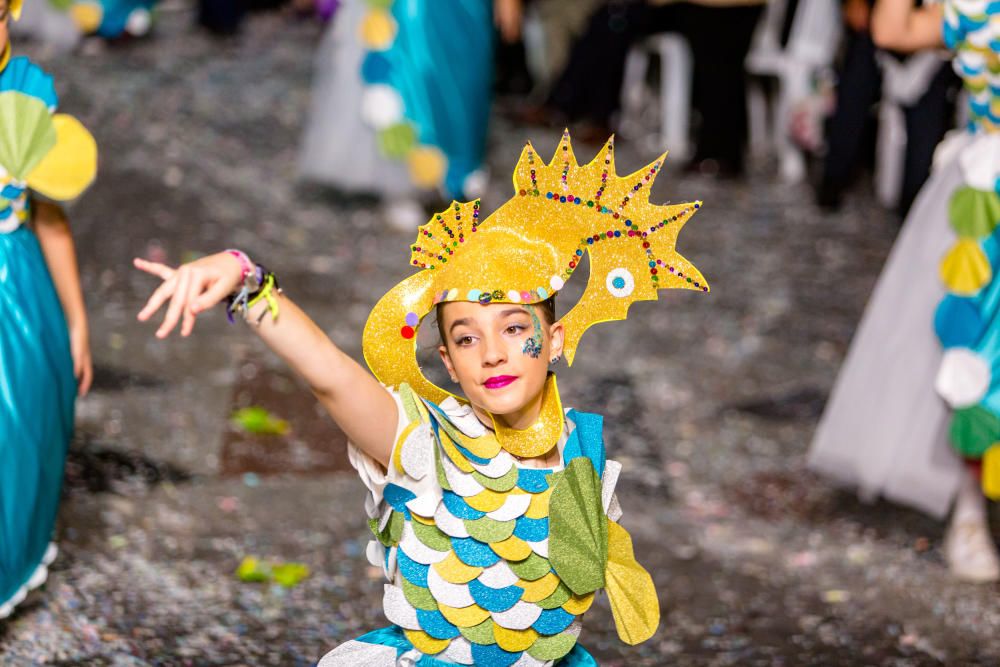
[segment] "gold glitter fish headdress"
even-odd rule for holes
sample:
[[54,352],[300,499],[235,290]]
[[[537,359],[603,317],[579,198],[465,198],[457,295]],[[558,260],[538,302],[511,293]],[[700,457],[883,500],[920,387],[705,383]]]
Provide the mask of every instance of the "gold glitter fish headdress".
[[366,361],[376,377],[389,387],[407,383],[421,396],[439,403],[451,393],[427,380],[416,361],[416,333],[421,321],[438,303],[450,301],[540,303],[559,291],[574,273],[586,252],[590,256],[590,274],[586,290],[577,304],[561,318],[565,328],[564,354],[571,365],[581,336],[592,324],[625,319],[632,302],[657,299],[658,289],[677,288],[709,291],[699,271],[675,250],[677,236],[688,218],[700,207],[701,201],[660,206],[649,203],[648,195],[666,154],[631,175],[620,177],[615,172],[613,139],[609,140],[597,157],[587,165],[579,166],[566,131],[552,160],[546,165],[528,142],[514,171],[515,196],[485,219],[481,219],[479,201],[453,204],[419,229],[417,240],[411,247],[411,264],[421,269],[384,295],[373,310],[364,329],[363,348]]

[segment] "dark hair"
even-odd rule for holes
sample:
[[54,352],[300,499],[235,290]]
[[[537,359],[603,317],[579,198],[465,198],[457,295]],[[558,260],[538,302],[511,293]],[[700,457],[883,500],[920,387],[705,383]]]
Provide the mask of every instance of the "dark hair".
[[[532,305],[536,306],[541,310],[542,318],[548,326],[552,324],[556,321],[555,294],[544,301]],[[442,302],[437,304],[435,311],[436,322],[440,338],[441,344],[447,345],[447,338],[443,326],[442,309],[446,302]]]

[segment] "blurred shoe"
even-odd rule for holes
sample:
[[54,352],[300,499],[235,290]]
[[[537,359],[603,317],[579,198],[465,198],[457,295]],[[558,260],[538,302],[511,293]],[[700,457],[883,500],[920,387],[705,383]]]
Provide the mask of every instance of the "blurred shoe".
[[390,226],[397,230],[404,232],[415,232],[418,227],[426,222],[428,217],[420,203],[413,199],[398,199],[384,205],[383,214]]
[[523,124],[529,125],[549,127],[562,126],[566,126],[566,120],[564,116],[550,107],[543,105],[534,104],[525,106],[519,109],[514,115],[515,120]]
[[994,582],[1000,580],[1000,558],[984,517],[982,520],[967,520],[952,521],[944,542],[944,555],[952,574],[960,580],[977,583]]
[[742,166],[730,160],[723,158],[694,158],[686,164],[683,170],[684,174],[699,175],[723,179],[735,179],[741,177],[743,174]]
[[818,188],[816,194],[816,202],[819,207],[825,211],[830,212],[834,212],[840,209],[842,203],[841,192],[838,188],[835,188],[827,184],[821,184]]
[[591,122],[584,122],[571,129],[572,138],[577,141],[589,144],[602,144],[608,140],[615,132],[605,123]]

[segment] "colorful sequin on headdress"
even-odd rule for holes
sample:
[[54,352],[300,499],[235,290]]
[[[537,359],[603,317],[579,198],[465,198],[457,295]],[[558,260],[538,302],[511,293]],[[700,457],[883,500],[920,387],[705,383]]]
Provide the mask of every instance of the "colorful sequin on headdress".
[[613,140],[609,140],[596,159],[582,167],[576,161],[569,135],[565,133],[552,161],[545,165],[529,142],[524,149],[514,172],[514,197],[482,221],[479,202],[454,203],[419,229],[417,240],[411,246],[410,263],[422,270],[397,285],[379,301],[364,327],[364,355],[375,376],[389,387],[409,383],[420,395],[439,402],[450,394],[424,377],[416,361],[416,332],[422,319],[436,304],[457,300],[479,302],[538,303],[557,293],[573,275],[586,253],[590,261],[590,278],[581,300],[561,319],[567,332],[564,347],[567,363],[572,364],[580,338],[589,327],[599,322],[624,319],[632,302],[656,299],[659,289],[678,288],[707,292],[709,288],[699,271],[675,250],[679,230],[701,206],[700,201],[660,206],[649,203],[648,194],[663,162],[662,157],[631,175],[620,177],[615,172]]

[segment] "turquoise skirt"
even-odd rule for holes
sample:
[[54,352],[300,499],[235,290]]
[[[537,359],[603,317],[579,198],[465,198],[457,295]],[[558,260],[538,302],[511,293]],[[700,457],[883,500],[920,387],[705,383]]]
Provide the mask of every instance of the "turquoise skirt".
[[40,583],[38,573],[43,569],[57,513],[67,449],[72,434],[76,391],[66,320],[34,232],[23,226],[12,232],[0,235],[0,618],[8,614],[28,585]]

